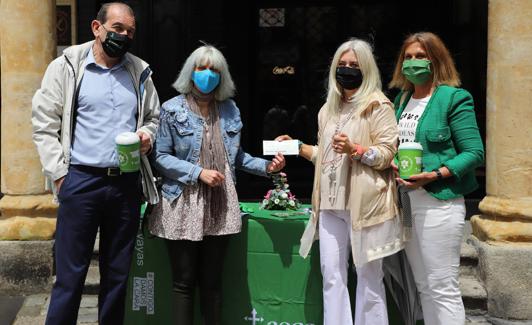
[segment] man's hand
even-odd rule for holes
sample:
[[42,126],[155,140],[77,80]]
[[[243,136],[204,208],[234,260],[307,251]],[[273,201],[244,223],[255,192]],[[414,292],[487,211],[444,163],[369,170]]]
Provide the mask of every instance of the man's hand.
[[224,175],[221,173],[215,170],[203,169],[199,175],[199,179],[206,184],[212,187],[215,187],[221,185],[225,179]]
[[267,165],[267,171],[268,173],[272,173],[277,172],[283,169],[285,165],[285,160],[284,156],[280,153],[278,153],[273,159],[271,163]]
[[65,178],[65,176],[62,177],[54,181],[54,184],[56,188],[56,194],[58,194]]
[[142,155],[146,155],[151,149],[151,142],[150,137],[148,134],[143,131],[138,131],[136,132],[140,139],[141,144],[140,148],[140,152]]

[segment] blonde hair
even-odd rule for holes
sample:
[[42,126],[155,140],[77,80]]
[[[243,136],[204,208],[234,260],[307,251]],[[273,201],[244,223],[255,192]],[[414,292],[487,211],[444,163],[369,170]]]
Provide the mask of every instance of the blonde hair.
[[227,62],[224,56],[218,49],[211,45],[205,45],[194,50],[186,60],[176,80],[172,85],[176,90],[182,94],[187,94],[192,91],[193,87],[192,75],[196,67],[209,65],[220,72],[220,82],[215,91],[214,96],[217,101],[223,101],[234,96],[235,90],[235,86],[230,74]]
[[441,39],[433,33],[429,32],[419,32],[409,35],[404,41],[398,56],[392,79],[389,84],[389,88],[399,88],[403,90],[412,90],[414,87],[412,83],[406,79],[402,73],[402,65],[405,59],[405,52],[407,47],[414,43],[419,42],[426,52],[429,60],[431,61],[431,65],[433,76],[433,84],[437,86],[443,84],[455,87],[459,87],[461,83],[460,78],[450,53]]
[[327,99],[325,105],[325,121],[338,115],[342,99],[342,88],[336,80],[336,71],[341,57],[345,52],[352,51],[356,55],[359,67],[363,77],[362,83],[350,101],[355,103],[356,107],[367,107],[375,98],[375,92],[382,98],[384,95],[381,90],[382,86],[379,71],[372,52],[372,48],[370,44],[360,39],[352,38],[340,45],[336,51],[332,60],[329,72],[328,81]]

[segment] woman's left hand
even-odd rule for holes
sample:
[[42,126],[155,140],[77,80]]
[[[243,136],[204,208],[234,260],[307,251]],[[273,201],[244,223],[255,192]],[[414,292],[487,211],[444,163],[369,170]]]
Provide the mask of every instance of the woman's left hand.
[[267,167],[267,172],[269,173],[273,173],[278,172],[284,168],[285,164],[285,160],[284,156],[280,153],[278,153],[272,160],[272,161]]
[[407,180],[398,177],[395,179],[399,182],[398,183],[408,188],[412,189],[416,189],[421,187],[435,180],[437,177],[434,172],[424,172],[419,174],[413,175]]

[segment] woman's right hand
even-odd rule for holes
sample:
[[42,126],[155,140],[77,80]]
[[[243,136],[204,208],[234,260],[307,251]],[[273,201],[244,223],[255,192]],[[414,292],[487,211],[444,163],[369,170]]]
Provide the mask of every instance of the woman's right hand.
[[292,140],[292,138],[288,135],[281,135],[277,137],[276,136],[275,141],[279,141]]
[[221,185],[225,179],[224,175],[221,173],[215,170],[203,169],[199,175],[199,179],[206,184],[212,187],[215,187]]

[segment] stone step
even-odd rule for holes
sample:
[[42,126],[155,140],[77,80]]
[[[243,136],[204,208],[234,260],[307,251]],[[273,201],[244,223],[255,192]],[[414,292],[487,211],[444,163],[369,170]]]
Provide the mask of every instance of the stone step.
[[476,249],[470,241],[472,231],[470,222],[466,220],[463,239],[461,246],[460,259],[460,286],[463,300],[467,315],[472,318],[470,324],[484,324],[484,320],[483,316],[487,314],[487,293],[482,283],[478,277],[478,253]]
[[96,239],[94,244],[93,253],[93,259],[97,259],[99,255],[99,231],[98,231]]
[[487,293],[484,287],[481,283],[476,276],[460,276],[460,287],[462,295],[462,299],[468,315],[477,316],[486,314],[487,308]]
[[466,318],[465,325],[492,325],[492,324],[485,315],[470,315],[466,313]]
[[[471,226],[467,220],[464,229],[464,239],[461,245],[460,260],[460,283],[464,304],[469,315],[474,316],[481,316],[485,314],[487,309],[487,294],[482,284],[477,278],[478,253],[473,245],[468,242],[471,235]],[[99,280],[100,280],[98,263],[99,249],[99,232],[95,241],[93,257],[88,271],[84,289],[84,294],[98,294],[99,290]]]
[[460,276],[477,276],[478,254],[474,246],[467,242],[468,241],[463,241],[461,246],[460,259]]
[[[96,295],[99,293],[100,283],[100,278],[98,262],[93,260],[90,265],[87,274],[84,285],[83,295]],[[56,280],[55,274],[53,277],[53,284]]]
[[464,259],[468,259],[476,261],[478,261],[478,253],[474,246],[467,241],[463,241],[461,245],[461,258]]
[[472,229],[469,220],[465,220],[463,240],[461,245],[460,260],[460,276],[477,276],[478,256],[477,250],[475,248],[469,241],[471,237]]
[[89,268],[85,282],[83,293],[84,295],[89,294],[97,294],[99,293],[100,285],[100,279],[99,266],[97,260],[93,260],[90,265]]

